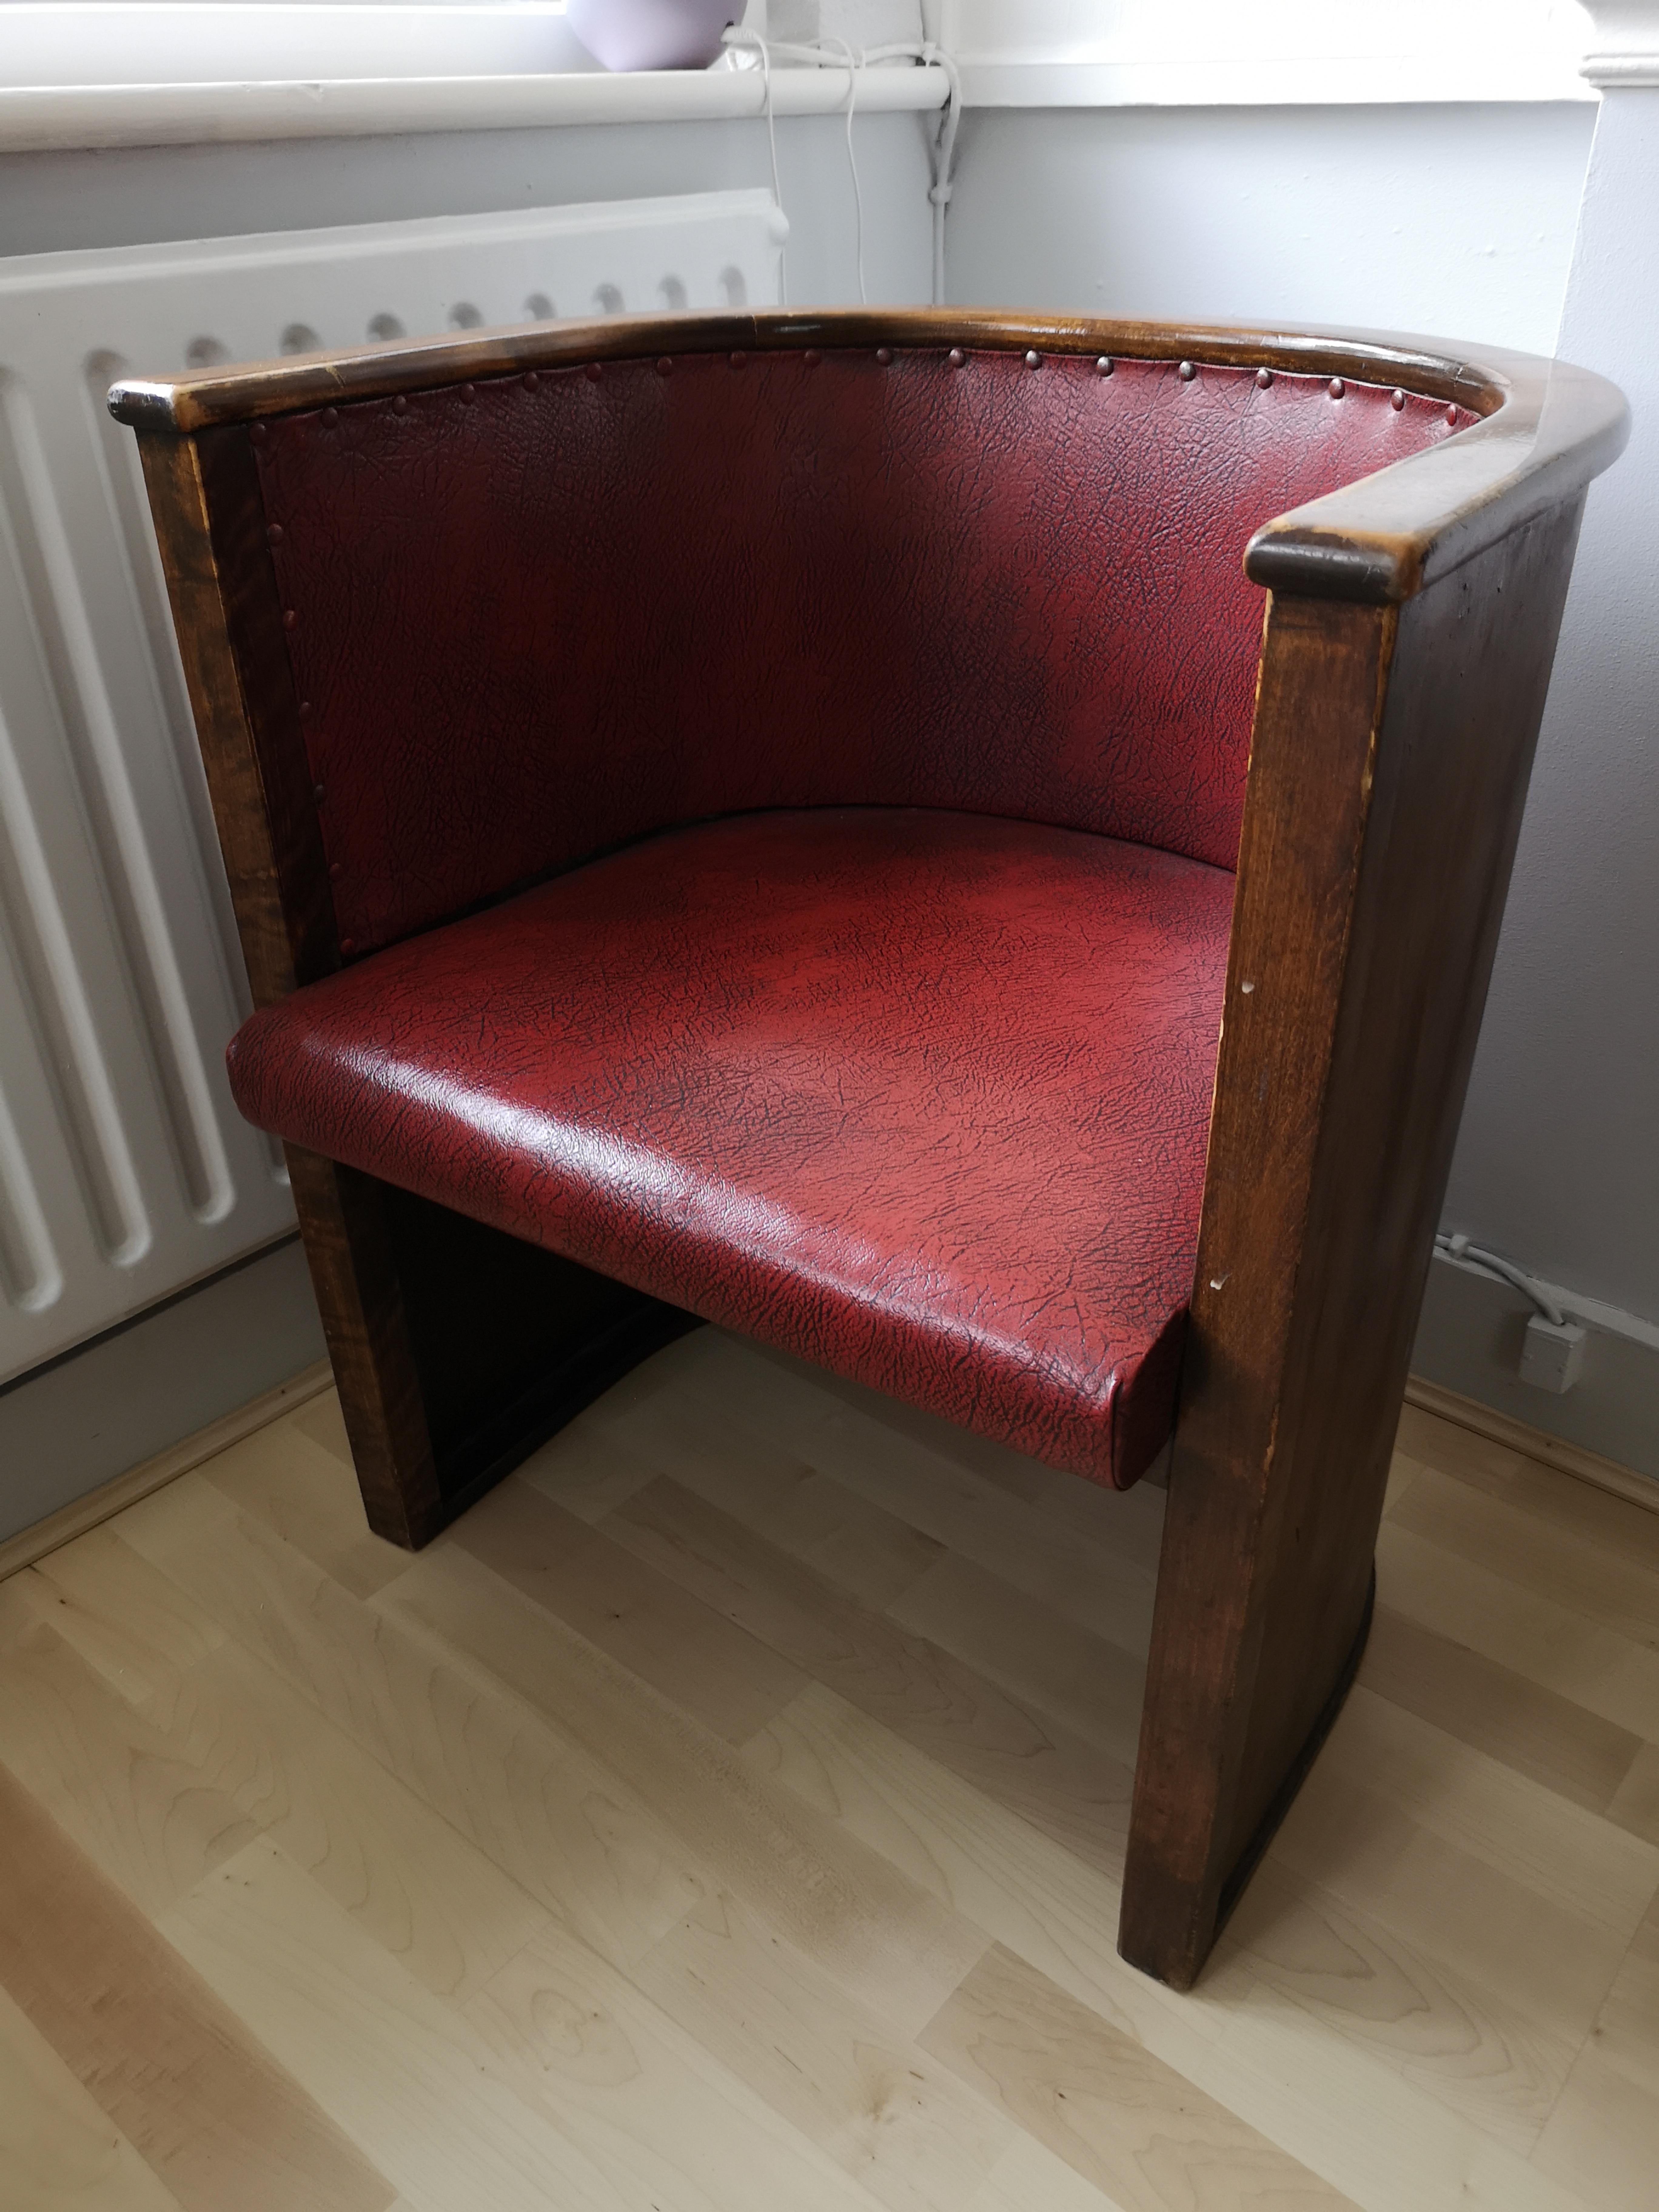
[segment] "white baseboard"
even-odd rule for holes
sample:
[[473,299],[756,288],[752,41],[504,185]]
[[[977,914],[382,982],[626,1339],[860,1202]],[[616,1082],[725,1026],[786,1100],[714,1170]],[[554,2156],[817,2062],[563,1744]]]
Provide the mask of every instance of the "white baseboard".
[[330,1364],[324,1359],[175,1444],[0,1543],[0,1581],[69,1542],[330,1387],[333,1379]]
[[0,1550],[21,1532],[27,1535],[106,1486],[246,1408],[322,1359],[325,1346],[298,1238],[291,1238],[0,1389]]
[[1413,1374],[1407,1379],[1405,1402],[1650,1511],[1659,1514],[1659,1480],[1628,1468]]

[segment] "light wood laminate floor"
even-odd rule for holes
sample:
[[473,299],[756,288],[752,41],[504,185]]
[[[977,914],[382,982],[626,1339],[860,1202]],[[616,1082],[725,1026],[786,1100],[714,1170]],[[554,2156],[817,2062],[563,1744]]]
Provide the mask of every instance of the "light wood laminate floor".
[[1176,1997],[1116,1959],[1118,1884],[1163,1500],[1151,1486],[1120,1498],[703,1330],[640,1370],[416,1559],[368,1534],[333,1396],[317,1398],[0,1587],[0,2205],[5,2212],[1650,2212],[1659,2199],[1659,1518],[1419,1412],[1407,1412],[1379,1555],[1380,1610],[1358,1687],[1197,1992]]

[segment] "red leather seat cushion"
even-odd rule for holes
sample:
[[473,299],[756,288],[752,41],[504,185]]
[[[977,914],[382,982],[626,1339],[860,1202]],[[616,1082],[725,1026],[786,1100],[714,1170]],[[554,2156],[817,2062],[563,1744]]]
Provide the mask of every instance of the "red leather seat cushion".
[[1224,869],[1096,835],[960,813],[900,808],[753,814],[678,830],[577,869],[495,908],[395,946],[256,1014],[230,1048],[231,1081],[241,1110],[266,1129],[1060,1465],[1123,1486],[1143,1472],[1169,1430],[1197,1234],[1234,879]]

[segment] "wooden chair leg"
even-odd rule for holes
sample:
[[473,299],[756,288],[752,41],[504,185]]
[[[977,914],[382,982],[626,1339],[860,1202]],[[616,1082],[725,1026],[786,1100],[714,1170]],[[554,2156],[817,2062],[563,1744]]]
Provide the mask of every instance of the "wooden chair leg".
[[1374,1551],[1386,1480],[1391,1429],[1357,1482],[1333,1481],[1328,1498],[1249,1496],[1226,1484],[1200,1452],[1176,1450],[1172,1466],[1120,1927],[1120,1948],[1126,1960],[1179,1990],[1188,1989],[1307,1774],[1351,1687],[1364,1652],[1375,1599]]
[[1582,501],[1545,512],[1399,608],[1274,598],[1264,645],[1200,1234],[1125,1878],[1119,1946],[1127,1960],[1179,1989],[1188,1987],[1334,1718],[1358,1665],[1370,1619],[1376,1539],[1413,1334],[1495,949]]
[[292,1146],[286,1151],[305,1245],[370,1527],[392,1541],[416,1549],[639,1361],[697,1324],[695,1317],[554,1255]]

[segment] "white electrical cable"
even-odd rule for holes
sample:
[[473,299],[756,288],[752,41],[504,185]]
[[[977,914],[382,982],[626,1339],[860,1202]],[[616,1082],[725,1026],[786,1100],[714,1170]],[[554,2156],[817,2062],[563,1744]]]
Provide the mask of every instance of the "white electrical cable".
[[867,64],[867,57],[842,39],[831,37],[817,41],[820,52],[838,49],[844,58],[848,76],[846,116],[846,147],[854,201],[856,264],[860,305],[868,307],[865,271],[863,202],[854,146],[853,124],[859,69]]
[[[783,212],[777,154],[771,76],[771,44],[763,36],[739,25],[728,25],[722,35],[726,46],[758,51],[763,79],[763,104],[768,131],[775,204],[781,216]],[[787,306],[787,244],[779,242],[780,304]]]
[[859,70],[881,63],[907,59],[944,69],[947,80],[947,96],[939,130],[928,151],[933,181],[928,195],[933,210],[933,299],[934,305],[944,305],[945,210],[952,197],[954,155],[962,102],[960,74],[953,57],[933,42],[899,43],[859,52],[838,37],[808,44],[774,41],[744,25],[732,25],[722,35],[726,46],[758,52],[766,76],[766,109],[771,146],[775,198],[781,211],[775,133],[773,130],[769,67],[774,61],[823,65],[838,48],[838,58],[848,70],[847,143],[855,204],[860,299],[867,305],[864,264],[864,212],[853,140],[853,119]]
[[1490,1274],[1508,1282],[1527,1297],[1550,1323],[1559,1328],[1565,1324],[1565,1316],[1559,1304],[1550,1297],[1539,1281],[1504,1258],[1471,1243],[1467,1235],[1436,1234],[1435,1249],[1451,1258],[1472,1263]]

